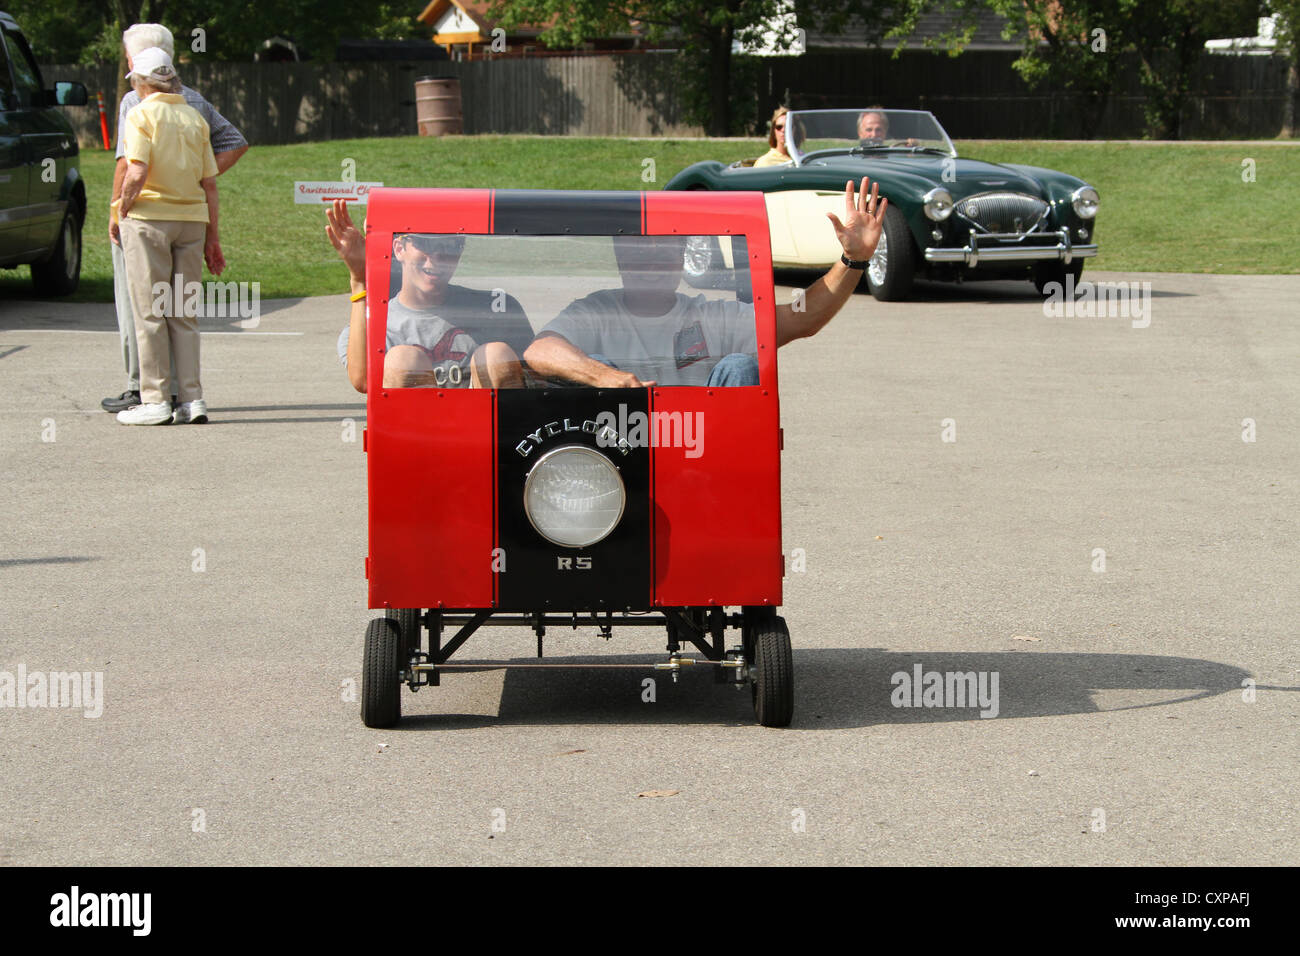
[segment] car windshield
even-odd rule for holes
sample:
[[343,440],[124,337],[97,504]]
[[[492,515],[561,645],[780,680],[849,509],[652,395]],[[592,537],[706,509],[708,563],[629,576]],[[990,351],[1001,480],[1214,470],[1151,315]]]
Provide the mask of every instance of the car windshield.
[[946,133],[929,111],[921,111],[863,108],[865,109],[792,111],[788,114],[787,131],[788,150],[798,165],[815,153],[828,152],[868,154],[896,150],[926,151],[954,157],[958,154]]
[[[755,362],[757,351],[752,289],[744,238],[725,236],[689,237],[695,246],[712,252],[706,273],[688,276],[683,265],[688,236],[593,236],[451,235],[415,233],[395,235],[388,308],[387,347],[418,346],[434,367],[425,386],[468,385],[468,357],[476,347],[502,341],[521,357],[536,335],[558,335],[590,357],[660,385],[737,385],[723,373],[745,359]],[[559,388],[574,384],[558,378],[545,384]],[[713,371],[726,358],[728,362],[718,374]]]

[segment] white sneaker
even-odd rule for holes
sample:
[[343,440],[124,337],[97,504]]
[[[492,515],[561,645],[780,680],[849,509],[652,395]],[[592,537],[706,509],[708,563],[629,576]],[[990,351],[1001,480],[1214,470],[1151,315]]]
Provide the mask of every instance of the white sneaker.
[[169,401],[155,404],[141,404],[126,410],[118,412],[117,421],[122,424],[129,425],[154,425],[167,424],[172,421],[172,413]]
[[178,405],[172,415],[172,424],[205,424],[208,420],[205,401],[200,399]]

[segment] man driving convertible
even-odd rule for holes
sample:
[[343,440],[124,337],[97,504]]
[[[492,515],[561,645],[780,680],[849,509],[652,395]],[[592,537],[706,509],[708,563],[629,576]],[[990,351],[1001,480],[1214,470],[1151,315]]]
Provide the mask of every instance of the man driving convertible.
[[859,115],[857,123],[857,136],[862,147],[877,147],[890,145],[914,147],[918,145],[918,140],[910,137],[893,144],[886,143],[889,131],[889,117],[883,109],[873,107]]
[[[599,291],[570,304],[542,330],[523,355],[529,367],[538,375],[596,387],[623,388],[657,385],[758,385],[752,305],[677,293],[683,270],[682,240],[677,237],[636,237],[614,237],[614,250],[624,287]],[[802,311],[788,304],[776,306],[777,346],[814,334],[824,327],[848,300],[879,241],[888,200],[878,198],[878,185],[867,192],[869,179],[864,177],[858,192],[851,181],[845,184],[845,218],[827,214],[843,250],[842,258],[807,290]]]

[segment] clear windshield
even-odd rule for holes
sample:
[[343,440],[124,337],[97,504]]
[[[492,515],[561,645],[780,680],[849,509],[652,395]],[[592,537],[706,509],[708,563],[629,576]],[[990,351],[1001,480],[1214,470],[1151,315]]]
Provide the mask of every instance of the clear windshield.
[[744,240],[723,236],[681,237],[619,236],[461,236],[410,234],[395,238],[389,296],[384,380],[387,387],[466,387],[480,383],[478,362],[513,356],[531,361],[529,347],[537,336],[557,338],[572,349],[550,350],[544,368],[525,367],[522,380],[505,384],[529,387],[583,387],[583,361],[590,359],[659,385],[716,386],[757,384],[755,321]]
[[924,111],[869,109],[795,111],[788,114],[787,129],[788,148],[796,163],[801,163],[811,154],[823,151],[858,152],[865,154],[886,150],[934,151],[948,156],[957,156],[956,151],[945,132],[931,113]]

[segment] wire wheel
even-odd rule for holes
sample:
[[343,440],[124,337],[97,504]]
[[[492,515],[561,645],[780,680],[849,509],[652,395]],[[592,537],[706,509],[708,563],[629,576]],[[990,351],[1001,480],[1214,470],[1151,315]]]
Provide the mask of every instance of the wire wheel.
[[883,285],[886,276],[888,265],[888,237],[882,232],[876,250],[868,264],[868,279],[874,285]]
[[866,274],[871,293],[878,301],[900,301],[906,298],[912,287],[916,269],[916,253],[910,230],[905,217],[899,209],[892,205],[886,208],[882,232],[875,252],[868,263]]

